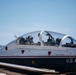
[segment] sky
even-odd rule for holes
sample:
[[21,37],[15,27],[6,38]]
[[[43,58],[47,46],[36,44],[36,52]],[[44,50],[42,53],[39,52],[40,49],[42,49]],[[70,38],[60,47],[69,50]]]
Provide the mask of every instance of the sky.
[[7,44],[11,41],[15,39],[14,35],[18,36],[18,37],[28,32],[36,31],[41,30],[47,30],[61,33],[68,34],[75,38],[76,38],[76,0],[0,0],[0,45],[5,45]]

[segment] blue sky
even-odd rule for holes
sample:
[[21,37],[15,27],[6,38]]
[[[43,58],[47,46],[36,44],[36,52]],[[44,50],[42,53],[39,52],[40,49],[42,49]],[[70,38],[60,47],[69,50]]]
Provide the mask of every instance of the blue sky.
[[28,32],[39,30],[48,30],[62,33],[71,35],[72,37],[76,38],[76,0],[0,0],[0,44],[5,45],[12,40],[15,39],[14,36],[15,35],[19,36],[24,34]]

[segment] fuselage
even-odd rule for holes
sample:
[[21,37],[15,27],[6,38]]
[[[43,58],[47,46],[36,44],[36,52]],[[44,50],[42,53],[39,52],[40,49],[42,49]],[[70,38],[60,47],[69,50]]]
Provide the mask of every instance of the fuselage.
[[76,54],[75,56],[76,51],[75,49],[65,48],[67,47],[63,48],[61,47],[59,48],[51,46],[52,47],[48,46],[42,46],[44,47],[36,46],[30,46],[26,45],[28,46],[19,45],[15,48],[17,49],[11,50],[7,49],[9,50],[1,50],[0,53],[0,61],[3,62],[9,63],[22,65],[27,66],[29,66],[41,68],[46,68],[53,69],[63,72],[76,71]]
[[[61,72],[75,72],[76,70],[76,52],[75,43],[73,46],[73,44],[71,45],[67,43],[64,45],[63,41],[65,38],[69,38],[71,41],[72,44],[73,42],[73,41],[71,37],[69,36],[64,36],[61,41],[60,43],[54,41],[56,40],[55,38],[57,37],[53,38],[54,36],[55,35],[46,34],[50,37],[51,37],[54,42],[49,42],[51,40],[47,40],[48,42],[46,42],[46,37],[44,36],[46,36],[45,33],[41,32],[40,34],[38,31],[37,36],[38,37],[40,38],[38,39],[39,38],[35,38],[34,42],[36,43],[33,43],[33,41],[30,41],[30,43],[23,39],[25,42],[25,43],[20,41],[19,43],[20,38],[17,39],[11,42],[5,46],[0,48],[0,62],[10,63],[15,64],[21,65],[34,67],[41,68],[53,69]],[[41,35],[44,34],[43,36]],[[47,31],[46,33],[48,33]],[[28,36],[27,34],[26,36]],[[52,45],[50,44],[52,43]],[[37,40],[39,41],[36,41]]]

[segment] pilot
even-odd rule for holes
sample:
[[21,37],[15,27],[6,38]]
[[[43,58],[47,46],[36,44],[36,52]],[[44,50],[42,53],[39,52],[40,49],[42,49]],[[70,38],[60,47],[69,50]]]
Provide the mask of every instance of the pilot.
[[59,46],[61,39],[59,38],[56,39],[56,44]]
[[30,34],[26,39],[27,40],[27,44],[33,44],[33,38]]
[[19,37],[19,44],[24,44],[25,39],[23,37]]
[[54,38],[53,38],[49,36],[47,40],[48,45],[54,45],[55,43],[54,42]]

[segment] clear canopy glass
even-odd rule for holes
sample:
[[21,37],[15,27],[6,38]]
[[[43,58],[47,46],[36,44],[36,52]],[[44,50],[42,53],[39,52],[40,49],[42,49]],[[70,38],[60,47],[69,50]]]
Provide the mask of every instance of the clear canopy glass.
[[47,46],[51,46],[64,47],[76,47],[76,40],[74,39],[69,35],[67,35],[55,32],[49,31],[33,31],[35,32],[31,32],[26,34],[22,36],[17,39],[17,43],[21,45],[36,45]]

